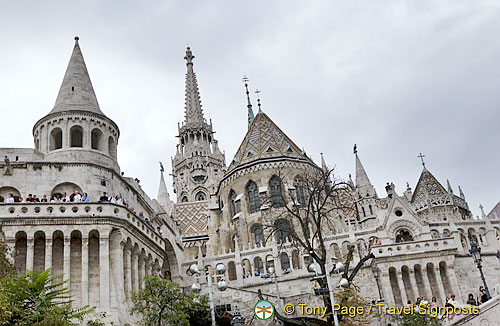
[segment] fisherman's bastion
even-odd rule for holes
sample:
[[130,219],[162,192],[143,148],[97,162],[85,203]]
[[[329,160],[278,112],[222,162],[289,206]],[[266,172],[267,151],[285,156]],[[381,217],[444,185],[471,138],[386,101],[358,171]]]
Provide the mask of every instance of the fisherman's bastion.
[[[100,108],[76,36],[73,51],[53,108],[39,108],[40,118],[32,128],[34,148],[0,148],[0,222],[4,238],[11,249],[11,257],[18,273],[51,268],[54,274],[63,274],[69,284],[77,306],[96,306],[98,313],[106,313],[106,323],[112,325],[138,325],[137,317],[128,315],[130,293],[142,287],[144,276],[160,273],[190,291],[192,283],[199,282],[202,294],[208,293],[208,278],[195,279],[188,271],[193,264],[212,275],[214,305],[219,325],[228,325],[236,306],[250,325],[278,325],[277,321],[261,321],[254,318],[253,310],[260,291],[276,305],[321,302],[314,290],[317,286],[308,268],[312,261],[308,253],[290,244],[287,232],[281,230],[270,235],[265,227],[280,218],[284,224],[290,223],[283,215],[273,213],[295,202],[305,200],[301,176],[306,171],[328,169],[323,158],[317,163],[299,146],[278,127],[279,116],[269,117],[259,105],[254,107],[247,93],[248,130],[234,132],[242,137],[240,148],[231,158],[227,158],[214,136],[216,123],[205,119],[194,69],[194,56],[189,47],[185,53],[186,68],[185,119],[178,126],[178,146],[172,149],[172,180],[166,179],[162,165],[158,193],[155,200],[143,191],[138,181],[122,174],[118,160],[120,129]],[[476,295],[482,280],[469,252],[472,241],[480,246],[484,274],[493,297],[500,279],[499,246],[500,224],[500,204],[488,213],[481,208],[481,217],[473,216],[464,191],[443,176],[431,174],[432,167],[424,165],[417,185],[387,183],[384,194],[377,193],[361,160],[362,149],[354,147],[353,174],[342,177],[352,186],[358,214],[334,222],[335,227],[323,231],[331,263],[342,261],[351,246],[355,247],[352,266],[370,251],[375,257],[364,264],[354,281],[366,301],[381,300],[387,305],[400,306],[421,297],[443,302],[454,293],[457,301],[465,304],[469,293]],[[176,199],[168,193],[166,183],[172,181]],[[224,264],[224,275],[216,275],[216,265]],[[222,279],[226,282],[225,291],[220,291],[216,285]],[[484,325],[493,325],[497,322],[486,315]],[[166,119],[167,128],[175,128],[175,121]],[[38,200],[27,201],[31,194],[37,194]],[[113,196],[112,201],[100,200],[103,196]],[[333,274],[335,286],[341,277]],[[269,266],[274,268],[274,274],[269,276]],[[300,317],[296,312],[286,318]]]

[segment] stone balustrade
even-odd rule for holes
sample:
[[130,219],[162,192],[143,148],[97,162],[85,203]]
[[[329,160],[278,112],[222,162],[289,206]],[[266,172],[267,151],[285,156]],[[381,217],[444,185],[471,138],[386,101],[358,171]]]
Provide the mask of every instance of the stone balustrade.
[[111,203],[101,203],[83,202],[79,203],[69,202],[47,203],[40,203],[0,203],[0,223],[5,224],[20,219],[26,220],[35,219],[39,221],[54,219],[60,220],[69,218],[82,220],[86,219],[109,218],[125,221],[131,225],[138,231],[162,248],[165,248],[165,240],[158,234],[156,230],[152,230],[143,220],[138,218],[134,213],[130,211],[127,207]]
[[438,252],[444,250],[456,250],[457,247],[452,236],[447,238],[433,239],[398,243],[373,246],[372,249],[373,254],[378,258],[376,259],[382,258],[401,255],[407,255],[411,254],[429,252],[427,251]]

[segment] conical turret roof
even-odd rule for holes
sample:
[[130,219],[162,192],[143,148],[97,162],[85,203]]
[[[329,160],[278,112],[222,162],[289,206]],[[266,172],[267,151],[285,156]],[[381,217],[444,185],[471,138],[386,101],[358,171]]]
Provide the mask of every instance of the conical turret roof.
[[89,75],[78,41],[79,37],[75,37],[75,44],[65,75],[56,100],[54,107],[50,113],[69,111],[87,111],[99,114],[104,115],[100,109],[98,103]]
[[418,182],[412,197],[412,202],[423,200],[433,196],[444,195],[449,194],[446,190],[433,175],[432,173],[427,170],[424,166]]
[[249,163],[253,161],[283,157],[298,159],[307,161],[313,164],[315,163],[302,152],[302,151],[265,113],[259,112],[255,117],[250,126],[233,160],[228,169],[229,172],[242,165]]

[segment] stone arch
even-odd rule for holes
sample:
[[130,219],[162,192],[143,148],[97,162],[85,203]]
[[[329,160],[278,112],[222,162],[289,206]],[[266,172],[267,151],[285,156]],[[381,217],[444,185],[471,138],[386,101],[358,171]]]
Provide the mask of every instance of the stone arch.
[[179,267],[177,257],[174,248],[172,244],[169,240],[165,238],[165,242],[166,258],[165,256],[166,263],[164,262],[163,266],[163,270],[165,271],[169,271],[173,280],[180,276],[179,273]]
[[488,245],[486,237],[486,229],[483,227],[482,226],[479,230],[478,234],[477,236],[479,241],[478,245],[480,245],[484,247],[488,246]]
[[207,200],[207,197],[204,191],[198,191],[195,196],[195,201],[203,201]]
[[271,203],[272,207],[277,208],[282,207],[285,205],[283,196],[282,185],[282,181],[280,177],[276,175],[274,175],[270,178],[269,183],[269,187],[271,198]]
[[42,231],[37,231],[34,235],[34,244],[33,265],[33,269],[36,271],[41,272],[45,271],[45,266],[46,244],[46,237],[44,232]]
[[440,235],[438,230],[434,229],[430,231],[431,233],[431,235],[432,239],[436,239],[440,238]]
[[13,197],[15,202],[19,202],[21,196],[19,191],[15,188],[11,186],[2,186],[4,187],[0,187],[0,203],[5,202],[10,194],[12,194]]
[[468,235],[468,237],[469,243],[474,242],[479,245],[479,244],[475,229],[473,228],[469,228],[467,233]]
[[342,257],[346,257],[350,249],[351,245],[349,241],[344,241],[342,244]]
[[243,274],[244,278],[248,277],[252,275],[252,267],[250,261],[248,259],[244,259],[242,260],[242,264]]
[[64,236],[63,231],[57,230],[52,233],[52,276],[58,276],[63,275],[64,269]]
[[439,289],[438,284],[438,280],[437,280],[435,272],[433,263],[428,262],[426,266],[428,280],[430,285],[432,297],[436,297],[437,301],[439,302],[444,299],[440,297]]
[[82,275],[82,234],[79,230],[75,230],[71,232],[70,237],[70,288],[74,296],[74,298],[79,304],[80,296],[74,294],[81,293],[82,289],[81,283]]
[[69,182],[65,182],[57,185],[53,188],[51,192],[51,196],[55,196],[58,195],[62,196],[65,192],[69,197],[75,190],[82,194],[83,192],[81,188],[81,187],[74,183]]
[[297,175],[294,179],[293,184],[295,188],[295,195],[297,203],[302,206],[305,206],[306,204],[304,192],[304,184],[303,179],[301,175]]
[[228,266],[228,277],[229,281],[237,280],[236,266],[234,261],[229,261]]
[[261,258],[262,257],[257,256],[255,257],[254,258],[254,265],[255,271],[259,273],[259,274],[263,274],[264,272],[264,267],[263,262]]
[[422,233],[422,230],[418,224],[413,221],[410,221],[406,219],[400,219],[398,220],[397,220],[393,223],[387,228],[387,232],[395,237],[396,233],[401,229],[407,229],[413,235],[418,235]]
[[295,249],[292,252],[292,265],[293,269],[300,269],[301,267],[301,263],[300,259],[299,250]]
[[246,189],[249,206],[249,213],[251,214],[259,211],[261,206],[260,201],[259,194],[259,190],[256,183],[252,180],[249,180],[245,188]]
[[83,147],[84,133],[84,131],[82,127],[78,125],[75,125],[70,128],[70,147]]
[[264,244],[264,237],[263,228],[262,224],[258,223],[256,223],[251,226],[250,230],[253,236],[253,239],[256,246],[259,247]]
[[410,275],[408,266],[404,265],[403,265],[401,269],[401,274],[406,294],[406,297],[414,303],[415,303],[415,296],[410,279],[411,275]]
[[330,246],[330,251],[333,256],[338,260],[340,260],[342,256],[340,249],[337,243],[332,243]]
[[89,296],[88,294],[89,305],[94,306],[98,306],[100,302],[100,290],[99,292],[100,284],[100,235],[98,231],[94,229],[89,232],[88,239],[88,282]]
[[22,275],[25,273],[26,269],[27,243],[27,236],[26,232],[22,231],[18,231],[15,236],[15,245],[14,264],[18,275]]
[[444,229],[443,232],[443,237],[446,238],[451,236],[451,233],[449,229]]
[[469,247],[469,243],[466,236],[465,235],[465,231],[463,229],[459,228],[458,227],[459,236],[460,234],[460,239],[463,249],[466,249],[466,251]]
[[282,271],[286,271],[290,269],[291,268],[291,264],[290,259],[287,253],[286,252],[282,252],[281,254],[280,252],[280,259]]
[[63,134],[61,128],[57,127],[51,130],[50,135],[49,150],[52,151],[54,150],[61,149],[63,145]]
[[117,159],[117,145],[113,137],[111,136],[109,136],[108,141],[108,151],[110,156],[115,160]]
[[355,242],[357,242],[358,253],[360,258],[364,257],[368,252],[367,251],[366,241],[365,243],[364,239],[359,239]]
[[292,232],[293,231],[291,222],[288,219],[284,218],[279,218],[274,222],[276,233],[276,240],[278,244],[286,243],[289,239],[289,237]]
[[396,243],[409,242],[414,241],[414,237],[411,231],[406,228],[400,228],[394,233]]
[[396,269],[394,267],[390,267],[389,269],[389,273],[390,283],[394,300],[395,304],[398,305],[403,305],[401,291],[398,284],[397,275]]
[[420,264],[416,264],[415,266],[414,264],[414,270],[415,280],[417,285],[418,293],[419,297],[425,297],[426,295],[425,289],[425,285],[423,280],[422,269]]
[[265,257],[265,263],[266,265],[265,267],[265,271],[267,274],[269,267],[275,267],[275,264],[274,257],[270,254]]
[[441,280],[445,291],[445,295],[450,295],[454,293],[452,289],[450,280],[448,274],[448,269],[447,265],[445,261],[441,261],[440,263],[439,261],[439,271]]
[[103,141],[104,138],[103,133],[99,128],[93,128],[91,132],[91,149],[102,151],[104,150],[104,146]]

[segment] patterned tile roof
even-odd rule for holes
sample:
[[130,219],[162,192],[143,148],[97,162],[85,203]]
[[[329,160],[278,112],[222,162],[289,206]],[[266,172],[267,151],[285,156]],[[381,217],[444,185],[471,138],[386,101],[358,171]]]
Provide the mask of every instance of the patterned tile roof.
[[175,204],[175,209],[174,218],[179,225],[180,232],[183,236],[188,235],[194,235],[207,234],[208,220],[208,201],[199,201],[197,202],[179,203]]
[[425,199],[427,196],[430,197],[441,195],[445,195],[449,193],[446,190],[428,170],[425,167],[422,172],[414,192],[412,198],[412,203],[418,201]]

